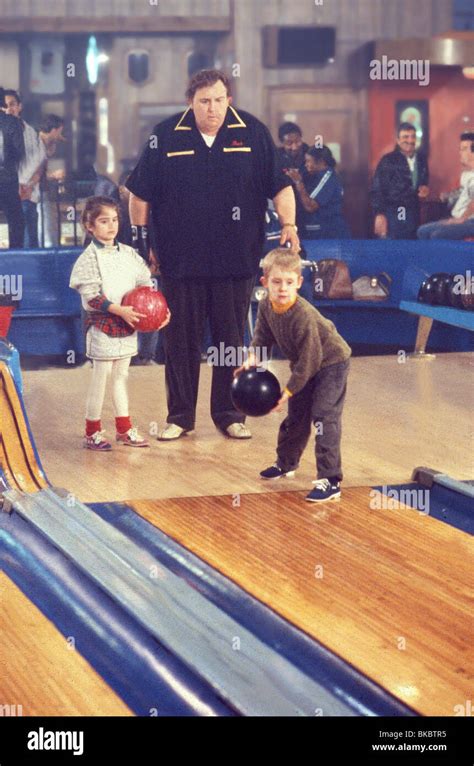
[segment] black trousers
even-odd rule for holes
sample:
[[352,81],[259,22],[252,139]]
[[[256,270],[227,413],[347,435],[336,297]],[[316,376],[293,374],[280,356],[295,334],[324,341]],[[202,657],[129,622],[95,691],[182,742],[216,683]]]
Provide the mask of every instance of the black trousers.
[[[172,316],[171,322],[163,331],[165,358],[165,373],[168,407],[168,421],[190,431],[194,428],[198,392],[202,345],[208,319],[212,346],[223,351],[236,351],[243,345],[244,331],[252,290],[255,284],[255,278],[218,280],[177,280],[162,276],[161,288],[167,300]],[[244,416],[235,409],[231,400],[230,393],[235,365],[225,363],[227,353],[220,353],[218,363],[213,365],[210,408],[213,421],[218,428],[224,431],[232,422],[244,422]],[[233,357],[231,352],[227,357],[227,361]]]
[[316,426],[316,435],[315,452],[318,479],[333,477],[343,478],[340,447],[342,430],[341,425],[349,368],[349,360],[321,369],[304,387],[301,391],[290,398],[288,402],[288,415],[281,424],[278,439],[277,454],[279,467],[286,471],[296,469],[310,436],[312,423]]
[[9,233],[9,249],[18,249],[23,248],[24,234],[24,218],[21,200],[20,201],[18,183],[8,183],[6,184],[0,184],[0,207],[4,212],[7,220]]
[[[398,207],[391,207],[387,209],[386,214],[388,227],[387,236],[390,239],[416,239],[416,233],[420,223],[420,215],[419,206],[409,207],[405,206],[402,213]],[[399,220],[399,215],[402,215],[402,220]]]

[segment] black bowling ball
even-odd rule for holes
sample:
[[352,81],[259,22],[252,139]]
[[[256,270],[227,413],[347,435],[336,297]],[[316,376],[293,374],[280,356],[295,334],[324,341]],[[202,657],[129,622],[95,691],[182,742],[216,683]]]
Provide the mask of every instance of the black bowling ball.
[[252,367],[247,370],[242,371],[233,381],[231,391],[231,396],[234,406],[240,411],[245,414],[253,417],[266,415],[275,407],[281,396],[280,386],[278,380],[270,371],[255,367]]
[[459,278],[453,278],[450,285],[448,295],[449,305],[454,308],[463,308],[462,295],[463,285]]
[[434,305],[436,300],[435,287],[431,281],[430,277],[423,281],[420,287],[418,295],[418,301],[430,305]]
[[429,279],[433,286],[434,294],[434,305],[448,305],[448,290],[451,279],[451,275],[446,273],[434,273]]

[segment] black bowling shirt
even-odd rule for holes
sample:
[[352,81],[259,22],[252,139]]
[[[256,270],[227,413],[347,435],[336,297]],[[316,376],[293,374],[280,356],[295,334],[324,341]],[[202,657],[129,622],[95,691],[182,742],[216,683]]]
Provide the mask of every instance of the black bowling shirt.
[[204,278],[209,279],[246,278],[256,274],[263,247],[265,214],[268,198],[272,199],[291,182],[277,170],[275,145],[266,126],[248,113],[229,107],[223,124],[209,149],[197,128],[192,109],[164,121],[155,127],[138,163],[127,182],[127,188],[138,197],[150,203],[161,274],[178,279]]

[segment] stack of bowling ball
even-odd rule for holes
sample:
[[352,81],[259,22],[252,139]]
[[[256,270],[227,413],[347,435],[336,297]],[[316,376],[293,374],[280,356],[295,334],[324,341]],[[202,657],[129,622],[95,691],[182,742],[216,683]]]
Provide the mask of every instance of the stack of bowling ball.
[[444,306],[469,310],[474,310],[474,295],[472,290],[470,284],[465,284],[467,280],[461,281],[461,275],[450,274],[446,273],[434,273],[423,281],[420,287],[418,295],[418,301],[429,305],[440,306]]

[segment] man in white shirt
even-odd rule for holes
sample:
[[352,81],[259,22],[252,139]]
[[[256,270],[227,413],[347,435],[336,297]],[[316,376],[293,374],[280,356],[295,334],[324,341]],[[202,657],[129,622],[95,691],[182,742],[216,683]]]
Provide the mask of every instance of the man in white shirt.
[[461,240],[474,236],[474,132],[466,132],[460,135],[460,158],[462,169],[460,180],[461,187],[449,196],[455,203],[451,210],[451,217],[423,225],[417,230],[417,238],[422,239],[452,239]]
[[39,180],[46,161],[46,151],[44,145],[35,129],[21,118],[22,106],[19,94],[14,90],[5,90],[6,112],[19,119],[22,126],[25,146],[25,156],[19,167],[18,171],[20,190],[20,195],[25,222],[24,239],[24,248],[39,248],[38,233],[38,221],[37,204],[40,198]]

